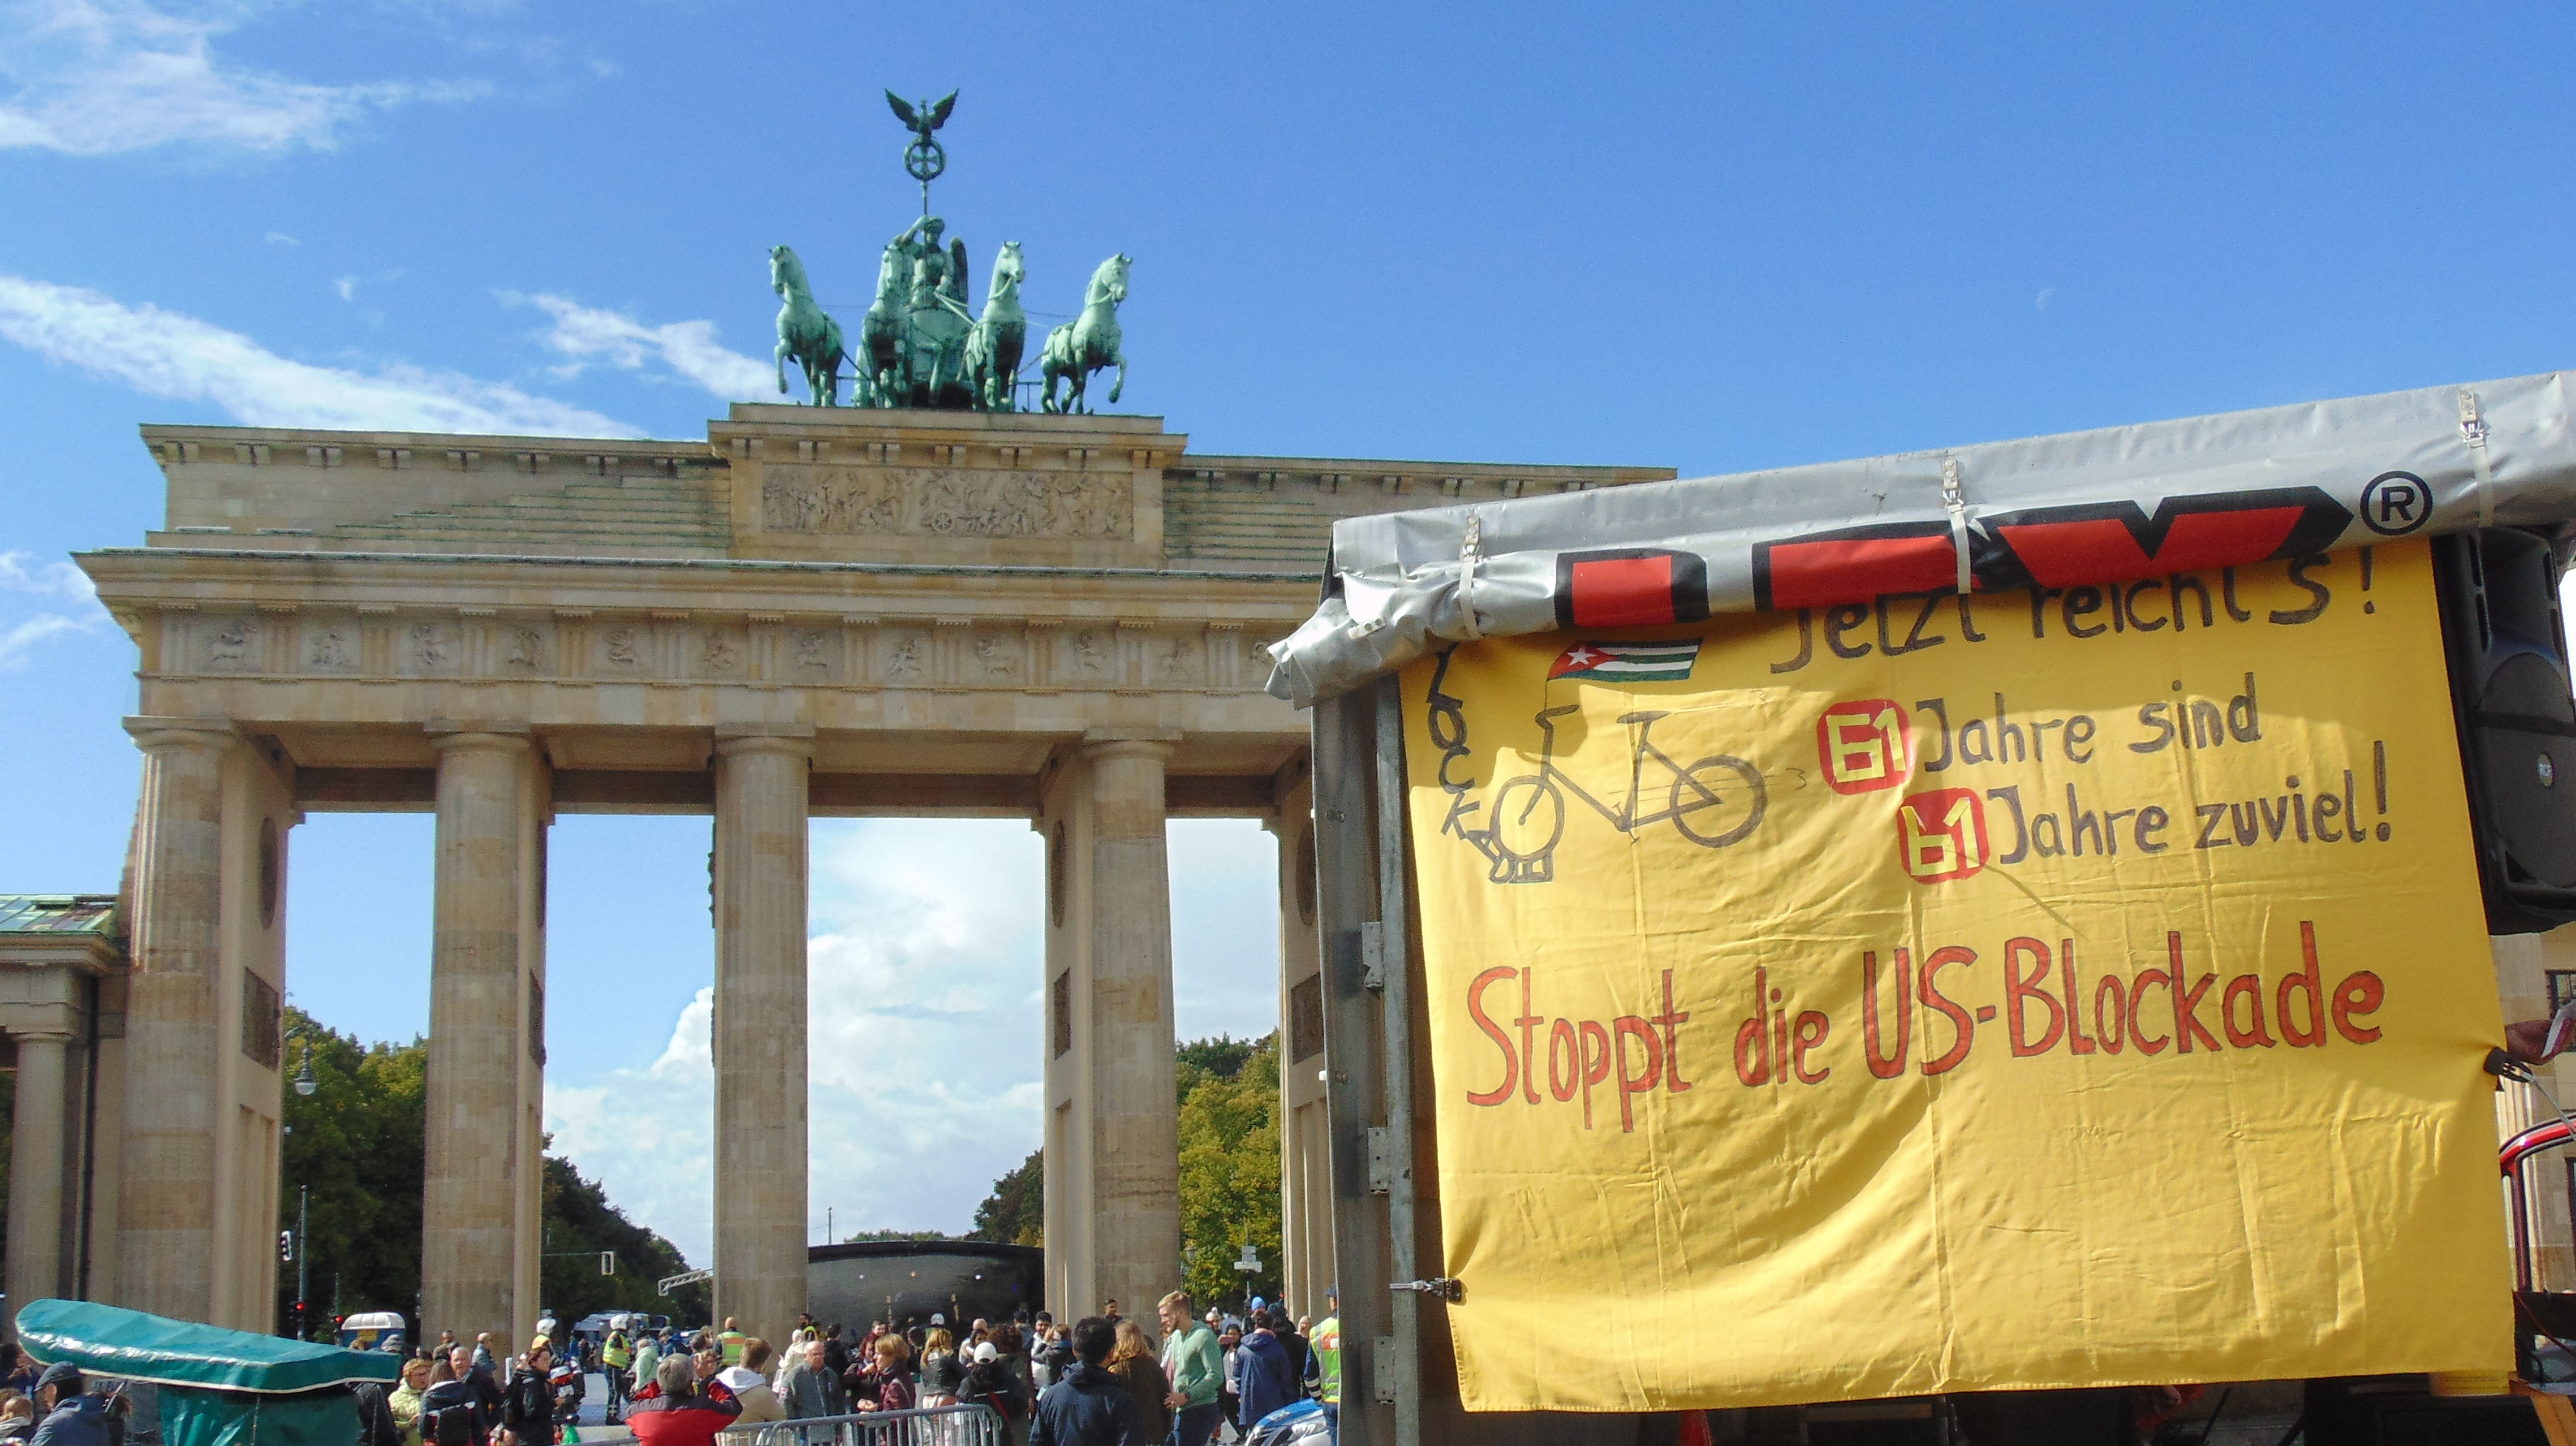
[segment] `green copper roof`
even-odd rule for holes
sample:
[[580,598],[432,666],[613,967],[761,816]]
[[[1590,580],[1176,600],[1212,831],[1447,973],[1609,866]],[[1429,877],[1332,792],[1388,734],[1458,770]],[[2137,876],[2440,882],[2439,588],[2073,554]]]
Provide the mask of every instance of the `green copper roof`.
[[265,1393],[290,1393],[361,1380],[397,1380],[402,1358],[385,1352],[364,1352],[174,1320],[102,1304],[50,1299],[27,1303],[17,1315],[20,1344],[41,1363],[70,1361],[85,1372],[170,1385]]
[[118,935],[121,931],[117,896],[110,894],[0,894],[0,935],[61,934]]

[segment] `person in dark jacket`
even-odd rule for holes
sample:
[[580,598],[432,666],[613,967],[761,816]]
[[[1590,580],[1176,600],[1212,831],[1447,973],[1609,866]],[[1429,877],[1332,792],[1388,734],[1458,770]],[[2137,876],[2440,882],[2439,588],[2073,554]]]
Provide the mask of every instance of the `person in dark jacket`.
[[998,1343],[990,1339],[974,1348],[972,1365],[967,1369],[958,1393],[960,1403],[988,1405],[1004,1418],[1006,1439],[1016,1442],[1025,1435],[1031,1400]]
[[420,1400],[419,1429],[424,1446],[483,1446],[488,1439],[491,1421],[471,1380],[458,1376],[454,1362],[471,1356],[460,1348],[432,1365],[429,1383]]
[[1283,1306],[1273,1306],[1270,1313],[1271,1330],[1285,1352],[1290,1368],[1291,1400],[1303,1398],[1312,1358],[1310,1344],[1306,1336],[1297,1330],[1294,1320]]
[[449,1360],[452,1374],[459,1381],[465,1383],[473,1395],[480,1415],[481,1428],[486,1436],[499,1424],[504,1403],[501,1390],[489,1368],[478,1363],[474,1352],[461,1346],[451,1350]]
[[1028,1446],[1150,1446],[1125,1386],[1102,1365],[1116,1344],[1114,1327],[1104,1317],[1085,1317],[1074,1326],[1071,1341],[1077,1361],[1038,1399]]
[[360,1426],[357,1446],[403,1446],[403,1433],[391,1410],[386,1386],[382,1382],[368,1381],[355,1384],[352,1388],[358,1411]]
[[518,1446],[556,1446],[556,1432],[553,1389],[550,1380],[552,1349],[550,1339],[540,1336],[533,1340],[526,1355],[520,1358],[504,1393],[502,1423]]
[[110,1446],[110,1401],[86,1394],[83,1373],[66,1361],[47,1366],[37,1381],[33,1397],[40,1420],[29,1446]]
[[1170,1382],[1141,1328],[1135,1322],[1121,1319],[1114,1324],[1116,1343],[1104,1368],[1122,1383],[1136,1408],[1141,1433],[1140,1440],[1153,1443],[1164,1443],[1171,1435],[1171,1416],[1166,1400],[1171,1390]]
[[1247,1432],[1265,1416],[1300,1398],[1298,1388],[1286,1351],[1268,1325],[1268,1316],[1261,1316],[1257,1328],[1242,1338],[1237,1350],[1240,1400],[1238,1425]]

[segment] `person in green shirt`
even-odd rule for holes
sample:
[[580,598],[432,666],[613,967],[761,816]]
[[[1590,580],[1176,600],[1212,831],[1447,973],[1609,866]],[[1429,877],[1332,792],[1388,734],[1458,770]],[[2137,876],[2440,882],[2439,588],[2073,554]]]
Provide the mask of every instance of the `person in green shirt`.
[[739,1330],[736,1319],[728,1316],[717,1338],[723,1364],[728,1367],[740,1364],[748,1336]]
[[1186,1292],[1175,1292],[1158,1302],[1157,1313],[1166,1334],[1163,1365],[1172,1387],[1165,1403],[1175,1411],[1174,1446],[1209,1446],[1224,1413],[1219,1397],[1223,1374],[1222,1350],[1213,1331],[1192,1317],[1192,1301]]

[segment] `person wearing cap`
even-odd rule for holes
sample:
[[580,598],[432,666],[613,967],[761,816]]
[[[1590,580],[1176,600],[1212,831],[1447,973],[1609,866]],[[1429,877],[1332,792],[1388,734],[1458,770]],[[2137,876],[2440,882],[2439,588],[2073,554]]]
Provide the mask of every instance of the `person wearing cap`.
[[43,1369],[32,1394],[40,1424],[36,1428],[29,1446],[109,1446],[112,1439],[108,1400],[85,1394],[85,1379],[77,1367],[68,1362],[57,1362]]
[[533,1337],[525,1355],[520,1357],[504,1391],[501,1423],[517,1446],[555,1446],[556,1430],[553,1389],[550,1380],[552,1341],[545,1335]]
[[962,1403],[987,1405],[1003,1417],[1007,1439],[1015,1442],[1024,1438],[1029,1398],[1022,1394],[1018,1379],[993,1341],[988,1340],[975,1346],[970,1365],[960,1386],[957,1399]]

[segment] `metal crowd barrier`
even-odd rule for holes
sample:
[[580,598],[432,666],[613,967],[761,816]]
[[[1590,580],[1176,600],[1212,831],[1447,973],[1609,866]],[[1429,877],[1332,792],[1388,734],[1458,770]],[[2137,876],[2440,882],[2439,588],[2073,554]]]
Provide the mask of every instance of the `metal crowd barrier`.
[[1004,1419],[988,1404],[961,1404],[894,1411],[874,1411],[838,1416],[786,1420],[749,1427],[734,1427],[718,1434],[719,1446],[1012,1446]]

